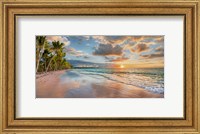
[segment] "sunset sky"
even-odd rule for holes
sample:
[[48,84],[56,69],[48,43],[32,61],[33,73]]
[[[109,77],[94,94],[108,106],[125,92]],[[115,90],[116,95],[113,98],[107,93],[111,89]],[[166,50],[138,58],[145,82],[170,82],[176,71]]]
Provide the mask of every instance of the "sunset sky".
[[60,41],[64,43],[65,45],[64,51],[66,52],[66,57],[64,57],[68,60],[78,60],[96,63],[110,63],[118,65],[122,67],[131,68],[160,68],[164,67],[164,36],[98,36],[94,35],[96,36],[89,35],[91,36],[47,36],[47,41],[51,44],[52,41]]

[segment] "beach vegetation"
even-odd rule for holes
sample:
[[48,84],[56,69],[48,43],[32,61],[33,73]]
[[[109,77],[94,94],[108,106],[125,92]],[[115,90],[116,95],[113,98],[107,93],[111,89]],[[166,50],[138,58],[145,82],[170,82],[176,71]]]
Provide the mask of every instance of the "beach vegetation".
[[59,41],[53,41],[50,43],[47,41],[46,36],[37,36],[36,39],[36,73],[40,73],[45,72],[45,73],[49,71],[55,71],[59,70],[68,69],[72,68],[72,65],[65,59],[66,53],[64,50],[65,48],[64,49],[65,44]]

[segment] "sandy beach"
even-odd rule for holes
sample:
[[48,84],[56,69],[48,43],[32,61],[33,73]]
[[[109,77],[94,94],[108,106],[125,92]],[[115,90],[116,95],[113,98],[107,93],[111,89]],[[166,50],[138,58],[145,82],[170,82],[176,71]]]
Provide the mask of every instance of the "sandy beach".
[[106,79],[103,77],[95,77],[77,73],[73,70],[60,70],[62,71],[49,72],[46,74],[40,74],[36,76],[36,98],[161,98],[164,96],[161,94],[156,94],[148,91],[142,88],[141,88],[131,85],[120,83]]

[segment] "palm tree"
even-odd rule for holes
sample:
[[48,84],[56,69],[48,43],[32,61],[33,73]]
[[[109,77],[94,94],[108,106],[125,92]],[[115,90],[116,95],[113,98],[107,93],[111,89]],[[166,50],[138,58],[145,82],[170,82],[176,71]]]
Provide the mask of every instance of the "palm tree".
[[66,59],[62,59],[61,63],[60,67],[61,65],[61,69],[67,69],[72,68],[72,66],[68,61],[67,63]]
[[36,65],[36,72],[37,74],[38,70],[41,58],[44,52],[45,43],[47,43],[46,38],[46,36],[37,36],[36,39],[36,51],[38,55],[37,57],[38,57]]
[[61,48],[61,49],[57,51],[57,54],[55,58],[56,58],[56,61],[57,69],[61,69],[62,67],[61,63],[66,54],[66,53],[63,52],[63,48]]
[[51,58],[51,51],[50,53],[49,49],[45,49],[42,57],[44,64],[44,69],[46,72],[47,64]]
[[[53,55],[50,60],[47,66],[46,71],[47,72],[52,61],[58,53],[60,49],[61,51],[64,45],[64,43],[60,43],[59,41],[53,41],[52,43],[53,47],[51,48],[52,52],[52,56]],[[55,62],[56,62],[56,61],[55,60]]]

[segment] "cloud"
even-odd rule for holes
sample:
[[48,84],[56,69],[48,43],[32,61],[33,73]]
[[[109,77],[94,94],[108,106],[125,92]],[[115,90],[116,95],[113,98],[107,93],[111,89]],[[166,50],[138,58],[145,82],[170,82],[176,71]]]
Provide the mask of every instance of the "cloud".
[[[91,36],[91,38],[93,38],[97,43],[102,44],[109,44],[113,46],[119,45],[120,46],[124,49],[127,49],[133,52],[133,51],[138,52],[143,51],[143,47],[147,46],[146,47],[146,48],[157,43],[161,44],[163,42],[164,36]],[[132,47],[135,46],[135,48]]]
[[124,51],[125,50],[129,50],[132,51],[133,47],[138,43],[136,42],[130,42],[126,44],[123,46]]
[[144,43],[139,43],[141,44],[137,44],[133,49],[132,47],[131,51],[134,52],[138,53],[147,51],[151,48],[148,47],[150,46]]
[[95,52],[94,50],[93,55],[103,55],[101,56],[110,55],[121,55],[122,53],[123,48],[118,45],[114,46],[113,46],[110,44],[99,44],[99,45],[96,49],[95,47]]
[[[152,48],[153,50],[153,45],[155,45],[159,42],[156,42],[156,40],[159,40],[164,37],[160,36],[133,36],[128,38],[130,39],[129,41],[124,47],[124,49],[129,50],[131,51],[129,52],[133,52],[138,53],[151,51]],[[159,44],[161,44],[160,42]]]
[[125,42],[129,40],[130,36],[91,36],[92,38],[96,40],[96,42],[98,42],[100,44],[111,44],[112,46],[121,45],[125,43]]
[[155,49],[155,53],[151,54],[140,55],[140,57],[149,59],[154,58],[159,58],[164,57],[164,48],[162,47],[158,47]]
[[140,57],[145,58],[150,58],[148,59],[153,58],[157,58],[164,57],[164,53],[153,53],[155,54],[142,55],[140,55]]
[[70,45],[70,41],[66,38],[68,37],[56,36],[46,36],[48,42],[50,42],[50,43],[54,41],[60,41],[60,42],[65,44],[65,46],[66,46]]
[[127,37],[131,40],[130,41],[134,42],[138,42],[142,41],[145,37],[146,36],[129,36]]
[[95,39],[95,41],[101,44],[109,44],[109,42],[106,38],[105,36],[92,36],[93,39]]
[[144,36],[144,39],[140,41],[142,42],[144,42],[148,43],[153,42],[155,44],[164,44],[164,36]]
[[155,38],[155,41],[158,43],[164,43],[164,36],[157,36],[159,37]]
[[66,47],[65,52],[68,54],[78,57],[85,57],[83,58],[88,57],[89,58],[87,53],[85,53],[81,51],[75,49],[71,47]]
[[125,61],[129,59],[128,57],[122,56],[123,57],[118,57],[114,59],[110,60],[110,62],[120,62]]
[[160,36],[156,35],[157,36],[134,36],[130,38],[131,41],[139,43],[156,44],[159,43],[159,44],[162,43],[164,43],[164,36]]
[[160,52],[164,53],[164,48],[162,46],[158,46],[160,47],[155,48],[155,52]]
[[104,57],[107,62],[121,62],[131,59],[128,57],[124,55],[126,54],[121,55],[123,56],[106,56]]
[[145,54],[140,54],[140,57],[143,58],[148,59],[155,58],[159,58],[164,57],[164,49],[163,45],[161,45],[153,49],[153,52],[155,53]]
[[111,44],[114,46],[116,45],[120,45],[124,44],[129,40],[128,36],[106,36],[106,38],[109,42]]

